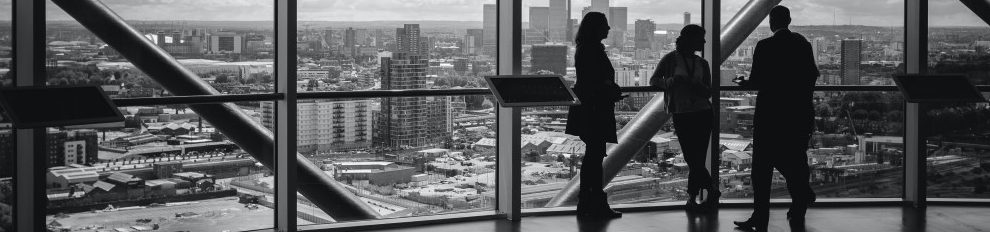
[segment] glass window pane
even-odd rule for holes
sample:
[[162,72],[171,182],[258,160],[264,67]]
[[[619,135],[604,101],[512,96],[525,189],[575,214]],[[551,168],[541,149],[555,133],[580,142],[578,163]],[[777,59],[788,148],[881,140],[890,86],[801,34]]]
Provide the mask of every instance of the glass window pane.
[[13,231],[13,199],[15,193],[12,178],[15,169],[16,141],[14,141],[13,130],[9,129],[9,126],[6,125],[0,128],[0,231]]
[[[923,113],[923,122],[922,127],[928,131],[923,137],[927,144],[928,185],[927,196],[931,198],[990,198],[987,189],[990,185],[987,174],[990,169],[990,162],[985,158],[990,152],[990,124],[987,104],[947,103],[949,104],[934,104]],[[990,27],[963,4],[957,1],[935,0],[929,2],[928,71],[935,74],[964,74],[975,85],[990,85],[988,62],[990,43],[983,38],[990,36]],[[983,95],[990,97],[990,92]]]
[[[815,121],[816,126],[807,150],[811,169],[811,184],[819,198],[860,198],[875,197],[896,198],[901,196],[903,176],[902,170],[904,153],[903,140],[903,125],[904,119],[903,98],[899,92],[815,92],[814,101],[816,114]],[[755,92],[743,91],[723,91],[720,110],[721,139],[720,143],[722,147],[720,175],[723,198],[752,198],[752,191],[749,176],[751,168],[753,119],[756,102]],[[774,172],[772,198],[789,198],[786,189],[786,183],[780,173]]]
[[990,27],[963,4],[957,1],[939,0],[929,1],[928,50],[929,59],[928,68],[929,73],[946,74],[965,74],[975,85],[990,85],[990,69],[986,68],[990,62],[985,58],[989,57],[990,42],[983,38],[990,37]]
[[[790,30],[802,34],[812,45],[815,58],[821,75],[818,79],[817,85],[894,85],[892,76],[903,72],[904,49],[903,30],[903,1],[869,1],[859,2],[796,0],[780,3],[790,9],[792,20]],[[722,52],[733,52],[721,67],[721,85],[726,86],[736,85],[730,80],[738,75],[749,76],[754,48],[759,40],[770,37],[773,33],[769,27],[769,19],[765,19],[734,51],[724,47]],[[742,0],[728,0],[722,2],[722,21],[723,27],[748,1]]]
[[[15,194],[13,183],[11,179],[15,169],[16,142],[12,136],[14,132],[10,127],[7,120],[0,118],[0,231],[13,231],[13,220],[12,216],[14,211],[12,202]],[[11,63],[13,55],[12,46],[12,42],[13,38],[12,33],[12,1],[0,1],[0,19],[8,20],[0,22],[0,87],[12,87],[14,82],[14,78],[11,71]]]
[[[385,218],[407,217],[495,210],[495,142],[493,96],[472,95],[468,96],[448,96],[310,100],[299,100],[298,151],[336,180]],[[300,225],[332,223],[337,221],[303,196],[299,205]],[[298,183],[302,186],[321,183]]]
[[987,158],[990,153],[990,122],[990,107],[985,103],[947,103],[945,104],[931,104],[923,113],[921,126],[925,132],[922,136],[927,146],[926,152],[927,178],[927,198],[990,198],[990,192],[988,192],[990,173],[990,162]]
[[[267,0],[240,1],[235,4],[228,1],[141,1],[111,0],[102,2],[128,22],[131,26],[174,58],[182,65],[222,94],[270,93],[274,91],[273,64],[273,35],[274,2]],[[119,50],[106,43],[82,26],[55,4],[48,2],[46,14],[48,43],[47,61],[48,85],[99,85],[114,98],[171,96],[157,81],[174,77],[151,77],[122,56]]]
[[[85,129],[48,129],[46,143],[49,165],[45,183],[48,197],[47,223],[71,230],[123,230],[216,231],[223,230],[240,231],[272,228],[274,224],[274,199],[271,192],[261,191],[267,186],[272,186],[273,173],[256,159],[185,105],[119,107],[125,117],[125,128]],[[261,102],[244,102],[235,104],[254,120],[262,121]]]
[[297,43],[298,61],[298,91],[347,91],[358,90],[474,88],[486,86],[482,76],[494,75],[496,6],[494,0],[462,2],[452,4],[426,1],[410,1],[400,2],[381,0],[360,1],[300,1],[298,8]]

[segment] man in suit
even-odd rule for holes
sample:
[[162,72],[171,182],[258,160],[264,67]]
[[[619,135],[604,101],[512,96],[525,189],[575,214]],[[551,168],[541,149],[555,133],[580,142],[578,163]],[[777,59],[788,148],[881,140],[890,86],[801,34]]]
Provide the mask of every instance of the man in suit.
[[792,204],[787,214],[791,224],[803,224],[805,214],[809,205],[815,201],[815,195],[809,184],[809,169],[806,152],[813,127],[814,110],[812,100],[814,86],[819,74],[813,55],[811,44],[802,35],[790,31],[787,27],[791,21],[789,9],[779,5],[770,10],[770,28],[774,34],[770,37],[759,41],[755,49],[750,77],[746,80],[737,77],[737,83],[742,86],[754,88],[759,91],[756,103],[756,111],[754,121],[754,150],[751,176],[754,193],[754,211],[748,220],[734,222],[741,228],[766,232],[769,219],[769,204],[772,176],[774,167],[785,177],[792,200]]

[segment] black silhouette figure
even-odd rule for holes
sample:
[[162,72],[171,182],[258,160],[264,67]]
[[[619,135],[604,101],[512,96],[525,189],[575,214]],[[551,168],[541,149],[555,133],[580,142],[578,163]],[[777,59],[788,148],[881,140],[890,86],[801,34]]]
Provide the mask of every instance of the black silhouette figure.
[[609,29],[604,13],[592,12],[585,15],[579,28],[576,38],[575,66],[577,74],[577,81],[574,86],[574,91],[582,104],[578,106],[572,106],[569,110],[566,133],[578,136],[586,145],[586,151],[582,161],[582,167],[580,173],[580,186],[577,209],[578,215],[597,218],[608,218],[621,217],[621,213],[612,210],[607,203],[607,197],[603,189],[603,177],[602,162],[606,154],[606,142],[617,143],[614,109],[615,103],[623,98],[619,88],[615,81],[614,72],[601,41],[607,37]]
[[792,199],[792,203],[787,215],[792,224],[803,224],[807,208],[817,199],[809,184],[809,169],[806,152],[811,133],[814,127],[813,121],[814,113],[812,99],[814,86],[819,73],[814,59],[811,45],[802,35],[789,31],[787,27],[791,20],[789,9],[779,5],[770,10],[770,25],[775,35],[758,42],[754,52],[751,74],[748,80],[736,79],[738,84],[757,89],[758,93],[754,123],[754,152],[751,178],[754,191],[754,211],[748,221],[734,222],[741,228],[766,231],[768,225],[772,171],[775,167],[785,178]]
[[[713,209],[720,193],[714,186],[712,175],[708,171],[705,164],[713,126],[713,115],[710,97],[711,75],[709,63],[694,52],[704,50],[705,38],[705,30],[700,26],[692,24],[684,27],[676,41],[676,50],[665,55],[660,61],[650,81],[650,85],[664,89],[665,98],[667,102],[666,110],[673,115],[674,128],[689,168],[687,209],[691,211],[707,211]],[[702,189],[707,189],[708,195],[700,205],[698,197]]]

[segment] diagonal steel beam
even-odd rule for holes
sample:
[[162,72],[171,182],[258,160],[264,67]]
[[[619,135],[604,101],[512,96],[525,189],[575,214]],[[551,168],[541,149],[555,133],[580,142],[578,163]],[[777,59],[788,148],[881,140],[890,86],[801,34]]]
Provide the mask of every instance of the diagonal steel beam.
[[979,17],[986,23],[990,26],[990,0],[960,0],[963,4]]
[[[618,134],[618,143],[609,147],[603,163],[603,180],[607,185],[615,176],[653,136],[670,117],[664,109],[664,100],[662,94],[657,94]],[[722,53],[718,63],[722,63],[758,26],[763,19],[767,17],[771,8],[779,4],[782,0],[750,0],[724,27],[720,36]],[[569,182],[556,196],[549,201],[545,207],[557,207],[576,204],[581,179],[573,177]]]
[[738,11],[722,29],[722,33],[720,36],[720,44],[722,51],[720,59],[718,63],[724,62],[746,39],[759,25],[767,16],[772,8],[780,3],[783,0],[751,0]]
[[[220,94],[207,83],[179,63],[166,52],[145,38],[108,7],[98,0],[51,0],[58,6],[102,40],[117,50],[123,56],[173,94],[180,96],[195,95],[216,95]],[[369,219],[381,218],[380,214],[326,174],[318,167],[300,154],[295,154],[298,165],[298,190],[319,208],[338,221]],[[210,123],[266,167],[273,169],[275,142],[273,133],[254,120],[233,103],[223,104],[198,104],[188,106],[195,112]]]
[[[657,94],[654,98],[643,107],[636,115],[622,130],[618,132],[618,143],[607,148],[607,155],[603,161],[603,183],[609,183],[618,173],[639,151],[660,129],[672,116],[665,111],[665,106],[664,94]],[[575,176],[569,182],[556,196],[547,203],[546,207],[557,207],[576,204],[581,179]]]

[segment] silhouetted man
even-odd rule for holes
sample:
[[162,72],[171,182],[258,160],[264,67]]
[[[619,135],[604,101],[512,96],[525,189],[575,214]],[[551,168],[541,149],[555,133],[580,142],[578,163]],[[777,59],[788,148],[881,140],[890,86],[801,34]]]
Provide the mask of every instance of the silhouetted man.
[[754,191],[754,211],[749,221],[735,222],[738,227],[760,231],[766,231],[769,219],[769,203],[773,170],[775,167],[786,179],[788,189],[792,198],[792,204],[788,213],[788,219],[793,223],[802,223],[808,206],[815,201],[815,195],[809,184],[809,169],[806,152],[813,127],[814,113],[812,99],[814,86],[819,73],[814,59],[811,45],[802,35],[790,31],[787,27],[791,21],[789,9],[779,5],[770,10],[770,28],[774,32],[773,36],[759,41],[755,49],[749,80],[736,79],[738,84],[758,90],[754,123],[754,149],[751,178]]

